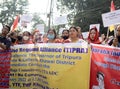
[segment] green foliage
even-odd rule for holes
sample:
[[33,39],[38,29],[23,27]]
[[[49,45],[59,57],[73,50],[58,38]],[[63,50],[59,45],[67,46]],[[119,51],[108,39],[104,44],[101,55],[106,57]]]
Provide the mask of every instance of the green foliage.
[[43,21],[38,13],[34,13],[33,15],[32,24],[32,30],[35,30],[37,25],[40,24],[44,24],[45,26],[45,33],[47,29],[47,28],[44,21]]
[[11,26],[13,22],[15,16],[18,15],[25,13],[26,13],[26,11],[28,4],[28,0],[3,0],[2,2],[1,0],[0,7],[0,22],[3,24],[9,24]]
[[35,13],[33,15],[32,23],[33,21],[33,26],[31,27],[35,28],[37,26],[35,25],[41,24],[45,24],[43,20],[40,18],[39,14]]
[[[59,0],[57,1],[61,2],[62,5],[60,6],[66,6],[70,11],[74,11],[72,13],[68,15],[69,19],[73,19],[69,21],[72,21],[72,25],[79,26],[81,27],[83,32],[86,31],[90,30],[89,29],[89,25],[91,24],[95,24],[100,23],[101,25],[100,31],[101,33],[105,33],[107,32],[107,28],[104,28],[103,25],[101,14],[104,13],[109,12],[110,10],[111,0]],[[118,0],[114,0],[115,7],[116,9],[120,9],[120,1]],[[74,18],[71,18],[72,17]]]

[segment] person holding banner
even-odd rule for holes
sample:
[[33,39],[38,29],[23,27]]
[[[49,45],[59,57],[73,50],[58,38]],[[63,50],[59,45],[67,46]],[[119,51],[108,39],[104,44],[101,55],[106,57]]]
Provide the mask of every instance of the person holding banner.
[[118,39],[115,37],[116,38],[112,39],[112,45],[110,46],[117,47],[118,47]]
[[31,36],[30,32],[26,31],[24,31],[23,34],[23,44],[33,44],[32,39],[31,41]]
[[11,28],[7,25],[4,25],[2,29],[2,32],[0,36],[0,47],[2,50],[6,50],[10,48],[11,44],[10,40],[7,39],[7,34],[9,33],[10,29]]
[[117,28],[117,35],[116,33],[118,42],[118,47],[120,47],[120,25],[118,25]]
[[33,35],[33,43],[43,43],[42,36],[42,35],[39,30],[35,30],[34,34]]
[[103,43],[103,45],[107,44],[108,39],[107,38],[105,35],[106,34],[101,34],[100,41],[102,45]]
[[103,73],[98,71],[96,76],[98,83],[98,85],[93,85],[92,89],[105,89],[104,86],[104,74]]
[[76,28],[78,29],[78,34],[80,39],[84,39],[81,31],[81,27],[77,26]]
[[47,33],[47,37],[48,39],[46,43],[60,43],[60,41],[61,40],[57,39],[57,34],[55,30],[56,29],[49,29]]
[[101,44],[100,40],[99,39],[99,33],[96,27],[94,27],[90,29],[88,37],[88,43]]
[[62,36],[61,43],[69,43],[70,42],[68,38],[69,38],[69,30],[65,29],[62,31],[62,35],[61,38]]
[[76,43],[87,42],[85,41],[84,40],[79,38],[79,36],[78,29],[75,27],[70,27],[69,31],[69,35],[70,43]]

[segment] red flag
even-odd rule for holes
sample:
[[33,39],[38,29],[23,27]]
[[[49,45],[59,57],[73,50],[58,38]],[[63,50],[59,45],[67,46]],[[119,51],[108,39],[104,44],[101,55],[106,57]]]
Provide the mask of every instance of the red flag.
[[12,28],[11,32],[12,30],[13,32],[16,28],[18,24],[19,20],[19,16],[20,15],[16,16],[16,18],[13,23]]
[[113,0],[111,2],[111,11],[114,11],[115,10],[115,6]]

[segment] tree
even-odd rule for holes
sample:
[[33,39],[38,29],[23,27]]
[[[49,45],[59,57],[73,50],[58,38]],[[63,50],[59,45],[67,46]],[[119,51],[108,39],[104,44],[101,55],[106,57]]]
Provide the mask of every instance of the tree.
[[[103,27],[102,19],[101,14],[104,13],[105,13],[110,11],[110,6],[111,0],[58,0],[59,3],[60,1],[62,5],[60,6],[65,6],[71,11],[73,12],[71,13],[67,16],[73,17],[73,21],[71,20],[73,25],[78,26],[80,26],[81,27],[83,32],[86,31],[90,30],[89,29],[89,25],[91,24],[95,24],[100,23],[101,25],[101,33],[104,33],[108,31],[104,29],[107,29]],[[120,4],[119,0],[114,0],[114,1],[116,8],[116,9],[120,9]]]
[[35,28],[37,26],[35,25],[41,24],[45,24],[43,20],[40,18],[39,14],[35,13],[33,15],[32,23],[33,21],[33,26],[31,27]]
[[28,12],[25,10],[27,10],[28,2],[28,0],[3,0],[2,2],[1,0],[0,7],[0,22],[3,24],[9,24],[11,26],[13,22],[15,16],[18,15]]
[[45,30],[48,30],[46,28],[47,28],[44,21],[43,21],[38,13],[34,13],[33,16],[32,23],[33,31],[35,29],[38,24],[44,24],[45,25]]

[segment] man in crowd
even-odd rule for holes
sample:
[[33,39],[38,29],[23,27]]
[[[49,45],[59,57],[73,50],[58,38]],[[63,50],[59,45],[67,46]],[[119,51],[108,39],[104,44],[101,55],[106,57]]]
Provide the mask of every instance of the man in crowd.
[[117,29],[117,33],[116,36],[117,34],[118,43],[118,47],[120,47],[120,25],[118,25]]
[[11,43],[6,37],[10,30],[10,27],[8,25],[4,25],[2,29],[2,32],[0,36],[0,49],[6,50],[10,48],[11,44]]

